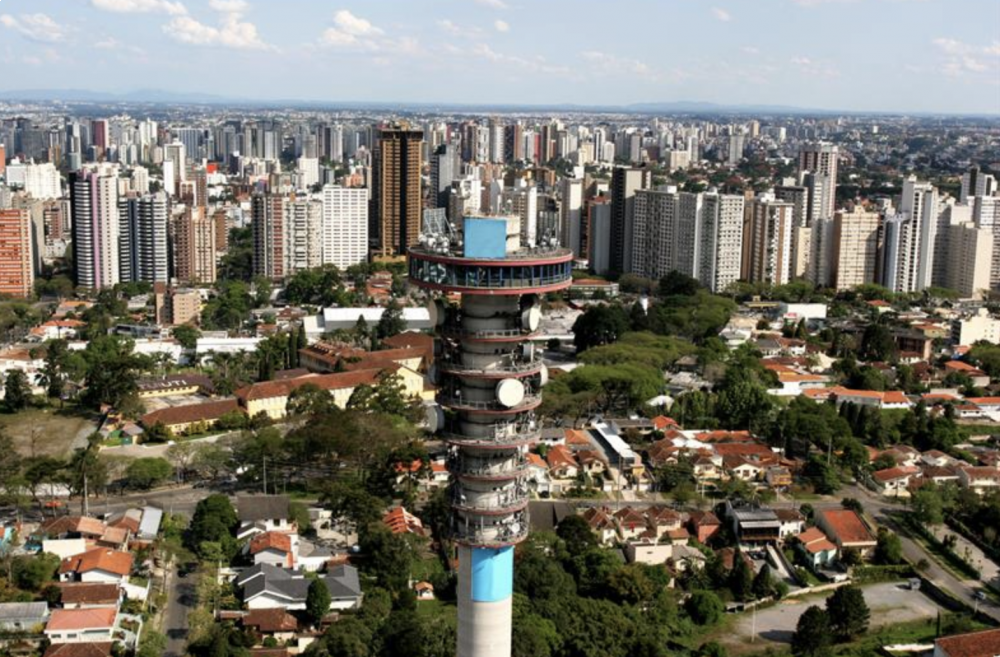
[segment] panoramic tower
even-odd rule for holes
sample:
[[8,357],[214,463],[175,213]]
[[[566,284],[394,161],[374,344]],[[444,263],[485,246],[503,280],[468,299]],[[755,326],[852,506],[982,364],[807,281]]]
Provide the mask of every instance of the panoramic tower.
[[513,565],[514,545],[528,537],[527,451],[539,436],[534,412],[541,402],[540,390],[549,374],[531,342],[541,320],[541,295],[570,286],[573,252],[559,247],[553,237],[543,238],[541,245],[521,246],[518,217],[465,217],[460,232],[445,225],[426,227],[418,245],[409,250],[409,282],[430,291],[460,296],[460,305],[450,305],[438,297],[431,305],[431,318],[439,337],[432,377],[439,388],[438,403],[430,417],[431,430],[440,430],[451,449],[452,537],[458,545],[458,657],[507,657],[511,654]]

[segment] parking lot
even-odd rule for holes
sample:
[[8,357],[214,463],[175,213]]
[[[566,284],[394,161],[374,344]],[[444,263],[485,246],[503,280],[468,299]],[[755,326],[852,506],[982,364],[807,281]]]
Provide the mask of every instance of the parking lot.
[[[910,590],[906,584],[896,582],[875,584],[863,587],[865,599],[871,611],[871,628],[935,617],[945,610],[919,591]],[[756,614],[756,637],[755,642],[758,646],[770,643],[789,643],[794,632],[799,618],[809,606],[816,605],[823,607],[826,599],[833,591],[820,594],[787,599],[773,606],[759,610]],[[753,614],[748,612],[741,615],[722,642],[734,647],[747,645],[754,633],[754,623]]]

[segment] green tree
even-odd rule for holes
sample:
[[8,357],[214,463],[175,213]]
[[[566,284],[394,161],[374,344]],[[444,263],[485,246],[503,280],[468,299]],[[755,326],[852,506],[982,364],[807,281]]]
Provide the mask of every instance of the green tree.
[[895,360],[897,351],[890,327],[880,322],[875,322],[866,327],[862,336],[859,356],[862,360],[872,362],[887,362]]
[[87,363],[84,399],[86,404],[95,409],[105,404],[116,408],[124,398],[138,390],[137,379],[143,363],[133,352],[133,341],[104,335],[90,341],[83,355]]
[[22,370],[14,369],[8,372],[5,382],[4,389],[4,404],[9,412],[15,413],[27,407],[31,397],[31,392],[26,375]]
[[172,331],[173,338],[183,347],[188,350],[194,350],[197,346],[197,341],[201,336],[201,332],[195,327],[188,325],[176,326]]
[[698,590],[693,592],[684,605],[685,610],[694,623],[701,626],[713,625],[719,621],[724,611],[724,606],[722,602],[716,594],[710,591],[702,590]]
[[157,457],[145,457],[136,459],[129,464],[126,470],[126,477],[130,486],[139,489],[146,490],[167,480],[173,472],[171,464],[165,459]]
[[222,548],[225,554],[230,555],[235,552],[236,546],[233,534],[238,525],[238,517],[228,497],[221,494],[213,494],[197,503],[186,537],[190,548],[200,554],[204,554],[207,543],[214,543]]
[[17,587],[32,592],[40,592],[48,583],[53,581],[60,564],[59,557],[48,553],[41,553],[33,556],[21,556],[15,557],[11,565],[12,580]]
[[320,579],[314,579],[310,584],[308,589],[306,601],[306,612],[313,625],[318,627],[323,618],[330,612],[330,606],[332,601],[332,597],[328,588],[324,580]]
[[622,306],[615,304],[600,304],[589,307],[575,322],[573,327],[574,343],[579,354],[595,346],[614,343],[630,329],[629,315]]
[[386,307],[376,326],[375,333],[378,339],[381,340],[397,335],[405,331],[407,326],[402,314],[402,308],[396,300],[392,299]]
[[598,547],[597,538],[584,518],[578,515],[572,514],[565,517],[556,527],[556,534],[565,542],[567,550],[573,556],[578,555]]
[[849,641],[865,633],[868,629],[870,618],[870,612],[861,590],[854,585],[839,588],[826,600],[826,608],[833,634],[841,641]]
[[753,595],[753,573],[749,565],[744,558],[742,551],[737,548],[734,556],[733,567],[730,572],[728,578],[728,586],[733,594],[734,598],[740,601],[748,601],[752,599]]
[[942,492],[934,485],[923,486],[915,491],[910,501],[914,516],[919,523],[926,526],[939,525],[944,522],[944,502],[942,498]]
[[893,532],[888,531],[885,527],[880,527],[878,531],[877,544],[874,553],[874,559],[876,563],[883,565],[897,565],[903,563],[904,558],[901,543],[898,535]]
[[792,654],[796,657],[821,657],[828,654],[832,638],[830,621],[826,612],[818,606],[810,606],[800,617],[791,641]]
[[45,361],[40,378],[40,382],[46,389],[47,397],[62,399],[67,377],[68,344],[64,339],[50,340],[46,346],[46,354]]
[[761,599],[774,596],[777,590],[776,584],[773,577],[770,565],[765,563],[755,577],[752,584],[752,594],[755,599]]

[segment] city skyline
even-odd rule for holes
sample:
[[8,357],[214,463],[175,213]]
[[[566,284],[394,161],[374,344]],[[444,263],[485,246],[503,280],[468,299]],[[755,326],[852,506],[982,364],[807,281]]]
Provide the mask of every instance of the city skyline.
[[[84,88],[103,95],[151,88],[261,102],[287,100],[328,103],[470,103],[483,105],[620,106],[684,101],[728,105],[782,106],[829,111],[1000,114],[1000,5],[989,0],[783,0],[645,3],[635,0],[615,4],[618,23],[606,23],[607,7],[590,2],[554,2],[532,7],[509,0],[447,0],[415,12],[398,2],[323,4],[309,0],[274,5],[243,0],[82,0],[76,3],[5,1],[0,7],[0,34],[8,35],[0,52],[7,73],[1,91]],[[978,14],[983,20],[957,20]]]

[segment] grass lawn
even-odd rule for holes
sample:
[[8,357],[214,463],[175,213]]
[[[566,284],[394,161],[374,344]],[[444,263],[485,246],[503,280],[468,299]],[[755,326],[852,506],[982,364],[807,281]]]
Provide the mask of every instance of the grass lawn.
[[78,413],[75,408],[68,407],[63,410],[52,408],[29,408],[15,414],[0,413],[0,431],[11,437],[18,451],[25,456],[31,456],[33,441],[35,455],[66,456],[76,436],[82,430],[96,430],[96,424],[85,414]]
[[425,601],[418,601],[416,604],[416,610],[418,615],[429,619],[434,618],[445,618],[454,621],[457,617],[457,606],[453,604],[443,602],[439,600],[429,600]]

